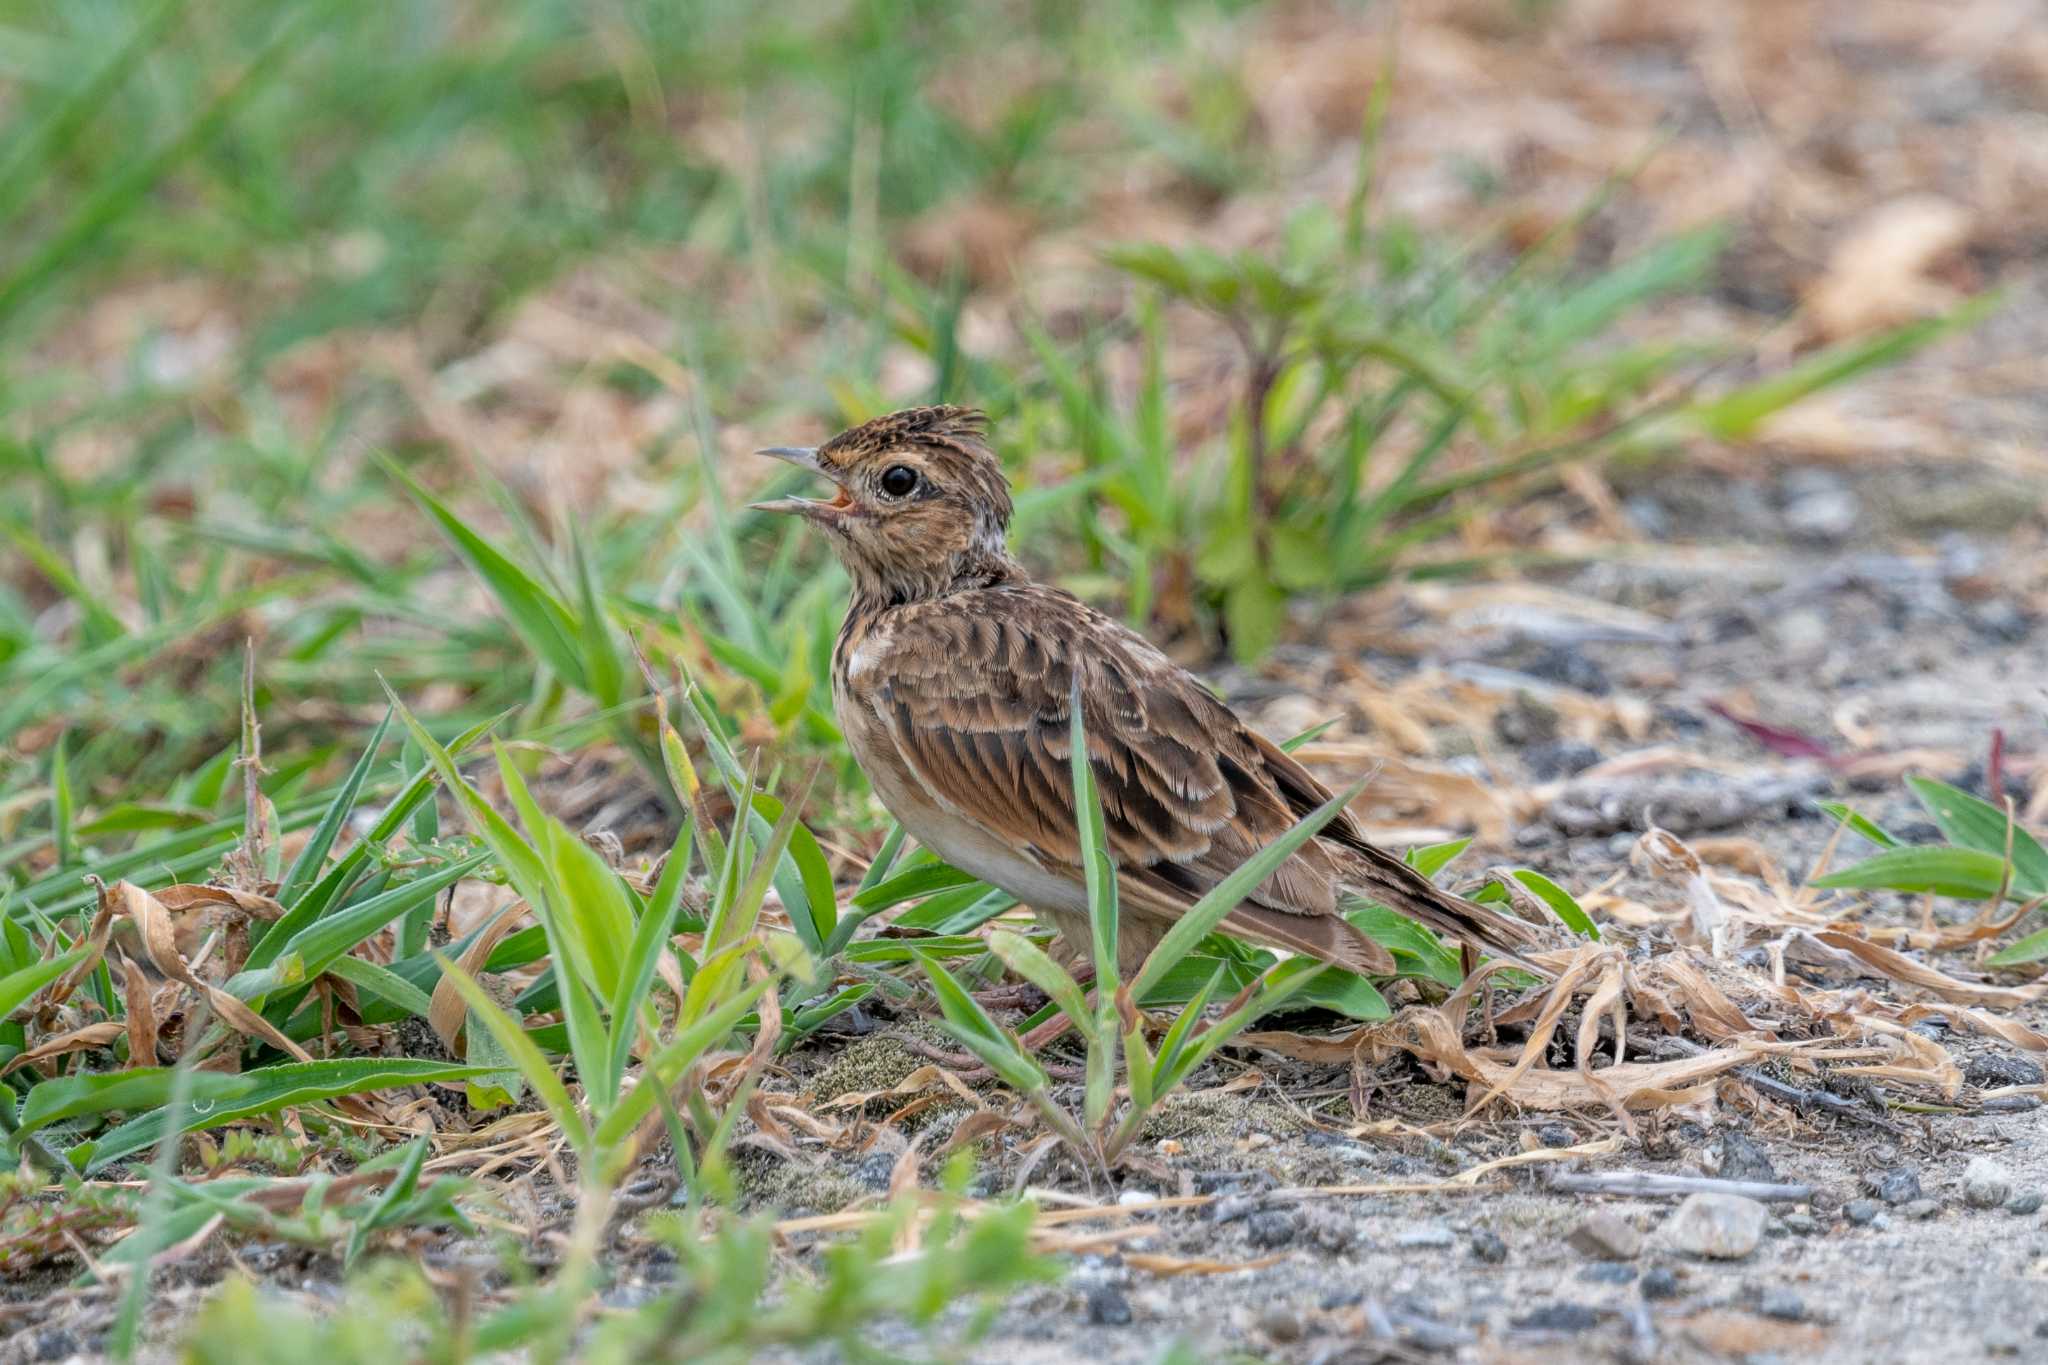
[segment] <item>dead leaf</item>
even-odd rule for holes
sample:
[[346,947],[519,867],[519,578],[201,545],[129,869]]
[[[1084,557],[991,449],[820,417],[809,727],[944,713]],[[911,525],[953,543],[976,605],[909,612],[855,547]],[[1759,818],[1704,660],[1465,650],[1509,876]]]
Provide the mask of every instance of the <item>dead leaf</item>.
[[1832,341],[1876,331],[1940,313],[1955,304],[1963,294],[1954,284],[1936,277],[1938,268],[1957,257],[1976,232],[1975,214],[1963,205],[1932,195],[1910,195],[1879,206],[1853,225],[1832,251],[1821,277],[1805,292],[1808,333],[1817,341]]

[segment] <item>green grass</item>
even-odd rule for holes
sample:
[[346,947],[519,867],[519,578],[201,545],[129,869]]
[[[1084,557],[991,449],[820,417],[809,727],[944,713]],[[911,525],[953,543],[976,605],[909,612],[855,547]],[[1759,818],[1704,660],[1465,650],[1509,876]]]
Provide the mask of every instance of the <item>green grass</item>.
[[[1092,218],[1100,193],[1139,166],[1173,199],[1277,205],[1285,192],[1236,72],[1210,55],[1240,7],[1121,3],[1006,11],[1000,53],[977,7],[861,0],[844,6],[238,3],[106,3],[0,10],[0,74],[12,136],[0,154],[0,1006],[0,1067],[87,1018],[121,1027],[0,1078],[5,1147],[65,1190],[0,1194],[0,1259],[65,1254],[64,1229],[128,1226],[131,1258],[221,1218],[238,1233],[331,1248],[357,1264],[352,1312],[310,1326],[295,1308],[231,1288],[193,1326],[192,1357],[388,1358],[400,1338],[439,1360],[504,1349],[626,1357],[668,1338],[726,1357],[845,1335],[877,1317],[950,1324],[946,1306],[1038,1277],[1025,1209],[951,1221],[952,1196],[905,1199],[793,1279],[758,1221],[737,1215],[726,1151],[762,1069],[876,995],[946,1018],[1093,1164],[1112,1165],[1147,1110],[1256,1014],[1282,1001],[1368,1019],[1387,1011],[1373,983],[1295,965],[1212,932],[1228,896],[1093,1006],[1008,915],[1012,900],[912,850],[877,813],[831,719],[827,667],[845,583],[813,542],[730,499],[724,455],[746,442],[866,417],[904,396],[981,404],[1019,481],[1018,541],[1053,576],[1144,625],[1255,659],[1285,632],[1285,607],[1413,574],[1484,571],[1443,548],[1465,523],[1540,490],[1564,462],[1670,451],[1704,433],[1738,438],[1785,403],[1905,357],[1976,308],[1727,387],[1697,381],[1745,351],[1632,341],[1644,310],[1704,286],[1724,237],[1712,228],[1585,270],[1575,234],[1628,184],[1625,169],[1549,240],[1512,253],[1483,224],[1449,238],[1388,211],[1374,193],[1380,128],[1405,112],[1378,86],[1340,199],[1273,212],[1264,244],[1229,254],[1136,241]],[[411,1225],[464,1227],[489,1192],[422,1173],[420,1145],[362,1139],[349,1105],[423,1082],[478,1112],[537,1105],[565,1139],[580,1206],[564,1264],[474,1321],[373,1254]],[[1099,307],[1039,317],[1026,297],[997,341],[973,324],[1008,287],[962,250],[911,250],[976,204],[1092,250]],[[680,1283],[642,1310],[592,1318],[597,1242],[621,1178],[664,1141],[692,1202],[670,1229]],[[120,963],[142,930],[213,882],[247,896],[178,1013],[157,1019]],[[1008,972],[1043,984],[1089,1046],[1089,1086],[1073,1112],[961,987]],[[661,836],[612,861],[563,821],[548,755],[605,758],[661,818]],[[1963,813],[1928,887],[2025,890],[2030,843]],[[434,941],[437,906],[462,881],[509,885],[533,916],[502,937]],[[1457,954],[1398,915],[1361,905],[1350,913],[1431,991],[1456,985]],[[326,1023],[341,999],[354,1025],[420,1040],[409,1055],[352,1055]],[[200,1181],[205,1153],[233,1149],[309,1172]],[[162,1168],[147,1201],[103,1183],[157,1152]],[[1522,883],[1578,929],[1570,894],[1528,872]],[[149,1281],[137,1276],[114,1345],[135,1342]],[[342,1164],[377,1178],[308,1196]],[[1463,845],[1412,851],[1433,876]],[[1138,1012],[1173,1012],[1155,1051]],[[707,1059],[745,1059],[713,1093]],[[888,1258],[916,1221],[923,1253]]]

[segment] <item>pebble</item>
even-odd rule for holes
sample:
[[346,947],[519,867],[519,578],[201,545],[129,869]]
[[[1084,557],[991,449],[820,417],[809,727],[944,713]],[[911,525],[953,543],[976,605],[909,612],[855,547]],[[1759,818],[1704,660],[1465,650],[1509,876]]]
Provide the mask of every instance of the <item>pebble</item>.
[[1902,1165],[1864,1176],[1865,1187],[1885,1203],[1895,1205],[1910,1203],[1922,1197],[1922,1188],[1917,1168],[1910,1165]]
[[1723,1179],[1751,1181],[1762,1183],[1778,1183],[1779,1175],[1770,1158],[1758,1144],[1743,1134],[1727,1130],[1720,1135],[1718,1176]]
[[1933,1218],[1939,1214],[1941,1207],[1937,1201],[1927,1198],[1912,1200],[1900,1209],[1903,1216],[1917,1220],[1927,1220]]
[[1523,670],[1535,677],[1597,696],[1607,696],[1612,690],[1612,683],[1603,669],[1576,644],[1549,644],[1539,648],[1523,662]]
[[876,1151],[861,1160],[854,1170],[853,1179],[870,1190],[883,1192],[889,1189],[897,1154],[884,1151]]
[[1542,742],[1523,749],[1522,760],[1533,779],[1540,781],[1550,781],[1574,775],[1599,762],[1602,757],[1598,749],[1584,741],[1566,738]]
[[1566,1244],[1586,1256],[1603,1261],[1625,1261],[1635,1258],[1641,1250],[1642,1236],[1638,1230],[1619,1215],[1607,1210],[1600,1210],[1586,1217],[1565,1238]]
[[[1537,1132],[1538,1139],[1545,1147],[1554,1148],[1568,1147],[1574,1145],[1576,1137],[1572,1130],[1563,1123],[1545,1123]],[[1632,834],[1628,836],[1632,848],[1636,836]]]
[[1279,1343],[1289,1343],[1299,1340],[1303,1334],[1303,1324],[1298,1314],[1289,1308],[1273,1307],[1265,1310],[1258,1319],[1259,1329],[1270,1339]]
[[1097,1282],[1086,1289],[1086,1313],[1089,1324],[1103,1326],[1128,1326],[1134,1320],[1131,1306],[1120,1288],[1105,1282]]
[[1806,1312],[1803,1302],[1796,1293],[1780,1288],[1774,1288],[1763,1292],[1758,1304],[1758,1312],[1763,1316],[1787,1322],[1799,1322],[1805,1320]]
[[1456,1235],[1448,1225],[1443,1223],[1431,1223],[1408,1229],[1396,1234],[1393,1240],[1394,1247],[1406,1249],[1436,1249],[1452,1247],[1456,1242]]
[[1471,1241],[1472,1256],[1479,1261],[1490,1264],[1501,1264],[1507,1260],[1508,1248],[1502,1239],[1491,1230],[1481,1229],[1473,1234]]
[[1986,1089],[2014,1085],[2039,1085],[2048,1077],[2041,1064],[2028,1059],[1997,1053],[1985,1053],[1970,1059],[1965,1067],[1965,1079],[1970,1084]]
[[1220,1199],[1210,1207],[1210,1218],[1215,1222],[1226,1223],[1243,1219],[1259,1210],[1262,1201],[1257,1197],[1242,1195],[1229,1195]]
[[1350,1250],[1356,1245],[1359,1235],[1357,1225],[1353,1220],[1336,1210],[1318,1207],[1303,1212],[1298,1221],[1300,1234],[1321,1251],[1332,1254],[1339,1254]]
[[1857,1225],[1869,1225],[1881,1215],[1881,1207],[1874,1199],[1860,1198],[1849,1201],[1843,1208],[1843,1216],[1850,1222]]
[[1783,523],[1788,531],[1799,538],[1826,543],[1839,542],[1854,531],[1861,517],[1861,505],[1857,496],[1837,477],[1825,471],[1797,470],[1787,476],[1784,485],[1788,498],[1782,512]]
[[1597,1326],[1601,1316],[1597,1311],[1584,1305],[1567,1302],[1559,1302],[1546,1305],[1522,1317],[1511,1320],[1511,1325],[1517,1329],[1571,1332],[1582,1332]]
[[2008,1212],[2017,1215],[2031,1215],[2040,1211],[2044,1202],[2043,1196],[2037,1192],[2029,1192],[2014,1196],[2006,1206]]
[[1760,1242],[1769,1213],[1763,1204],[1749,1198],[1724,1194],[1695,1193],[1688,1196],[1666,1220],[1661,1231],[1666,1244],[1688,1254],[1726,1260],[1741,1259],[1751,1254]]
[[1973,1208],[1984,1209],[1996,1208],[2005,1204],[2011,1195],[2012,1178],[2010,1172],[1996,1162],[1984,1157],[1970,1159],[1963,1174],[1964,1201]]
[[1251,1214],[1245,1221],[1246,1238],[1253,1248],[1268,1249],[1285,1246],[1294,1240],[1297,1225],[1294,1215],[1286,1209],[1273,1209]]
[[1630,1283],[1637,1277],[1635,1268],[1622,1261],[1597,1261],[1585,1266],[1578,1278],[1591,1282],[1621,1285]]
[[1645,1299],[1663,1300],[1677,1297],[1681,1291],[1677,1275],[1671,1268],[1657,1265],[1644,1273],[1639,1284],[1639,1291]]
[[1154,1191],[1140,1188],[1132,1188],[1124,1191],[1118,1195],[1118,1205],[1124,1207],[1136,1207],[1148,1205],[1157,1202],[1159,1197]]
[[1819,1223],[1812,1215],[1798,1212],[1793,1212],[1784,1216],[1781,1221],[1783,1226],[1794,1235],[1809,1236],[1819,1231]]

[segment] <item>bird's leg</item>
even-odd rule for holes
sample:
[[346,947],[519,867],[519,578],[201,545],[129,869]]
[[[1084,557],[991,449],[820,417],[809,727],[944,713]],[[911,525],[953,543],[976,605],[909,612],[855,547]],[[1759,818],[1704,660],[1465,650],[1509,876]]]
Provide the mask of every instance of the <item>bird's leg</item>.
[[1033,1013],[1047,1002],[1047,996],[1036,986],[1027,982],[1007,985],[973,992],[973,998],[984,1007],[1018,1009]]
[[[993,1078],[993,1072],[970,1054],[946,1051],[922,1039],[913,1036],[904,1038],[906,1048],[914,1054],[944,1066],[955,1072],[958,1079],[973,1084]],[[1086,1079],[1085,1067],[1041,1060],[1044,1070],[1056,1080],[1081,1081]]]

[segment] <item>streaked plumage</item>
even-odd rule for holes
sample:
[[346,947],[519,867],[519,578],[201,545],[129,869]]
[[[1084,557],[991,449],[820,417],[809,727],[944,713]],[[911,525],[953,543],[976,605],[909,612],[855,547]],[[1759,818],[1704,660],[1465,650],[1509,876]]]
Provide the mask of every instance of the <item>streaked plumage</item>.
[[[841,729],[881,800],[913,836],[951,863],[1009,892],[1050,920],[1075,953],[1088,943],[1087,907],[1069,774],[1069,708],[1075,674],[1123,910],[1122,957],[1134,966],[1181,913],[1227,874],[1330,797],[1322,784],[1135,632],[1061,591],[1032,581],[1003,545],[1011,508],[1005,475],[986,445],[980,413],[944,405],[899,411],[843,433],[815,450],[776,447],[768,452],[831,479],[840,490],[831,502],[790,499],[762,506],[803,515],[825,532],[855,581],[854,597],[834,652],[834,700]],[[1350,889],[1491,951],[1512,953],[1539,941],[1533,927],[1445,892],[1363,838],[1347,815],[1339,815],[1223,922],[1236,935],[1372,974],[1392,971],[1391,956],[1338,914],[1340,892]]]

